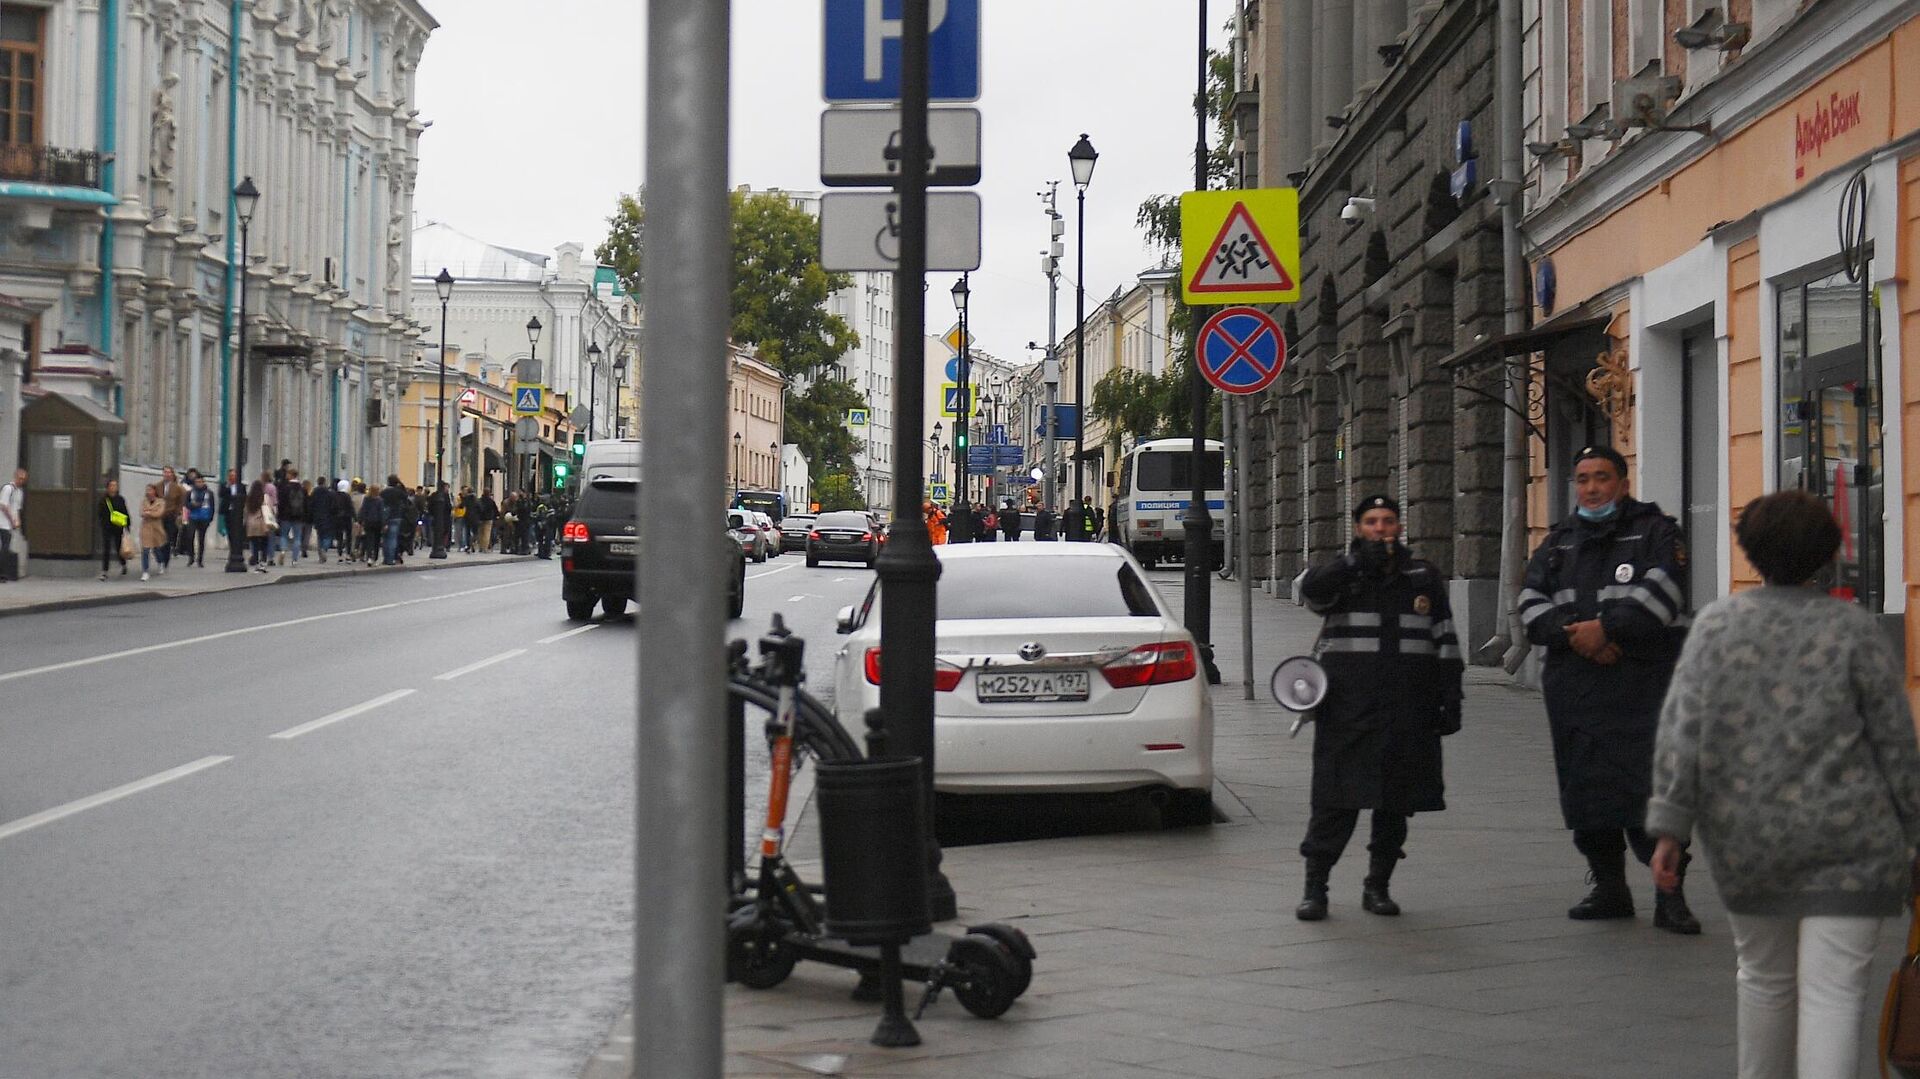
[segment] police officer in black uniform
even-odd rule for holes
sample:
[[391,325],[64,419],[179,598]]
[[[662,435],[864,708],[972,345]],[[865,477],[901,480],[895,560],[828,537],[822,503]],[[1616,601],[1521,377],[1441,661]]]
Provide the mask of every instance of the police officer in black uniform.
[[[1626,461],[1616,450],[1599,445],[1581,450],[1574,462],[1576,512],[1552,528],[1530,560],[1517,607],[1530,641],[1546,648],[1543,689],[1550,725],[1564,821],[1591,870],[1592,891],[1567,912],[1575,920],[1633,918],[1636,910],[1626,881],[1625,854],[1629,846],[1643,864],[1650,861],[1655,844],[1643,827],[1651,785],[1652,757],[1659,712],[1684,640],[1684,603],[1680,585],[1686,556],[1678,524],[1654,505],[1626,495]],[[1701,929],[1678,888],[1654,896],[1654,926],[1677,933],[1696,934]]]
[[1363,884],[1362,909],[1381,916],[1401,913],[1387,886],[1404,847],[1410,814],[1445,809],[1441,737],[1459,730],[1463,663],[1450,616],[1446,580],[1433,565],[1412,555],[1400,541],[1399,507],[1390,497],[1372,496],[1354,508],[1355,535],[1345,556],[1308,570],[1299,586],[1304,603],[1326,617],[1316,653],[1329,676],[1329,693],[1317,713],[1309,827],[1299,851],[1306,860],[1306,891],[1295,915],[1305,921],[1326,918],[1329,875],[1356,827],[1360,809],[1372,810],[1369,872]]

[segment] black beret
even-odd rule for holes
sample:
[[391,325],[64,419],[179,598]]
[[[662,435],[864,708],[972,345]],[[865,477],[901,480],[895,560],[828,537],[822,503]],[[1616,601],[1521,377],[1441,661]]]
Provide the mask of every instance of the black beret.
[[1618,475],[1624,478],[1627,474],[1627,464],[1624,456],[1609,446],[1594,445],[1585,447],[1577,453],[1573,463],[1575,467],[1582,461],[1593,459],[1600,459],[1610,462],[1615,468]]
[[1360,501],[1355,507],[1352,514],[1354,522],[1358,523],[1367,512],[1376,509],[1385,509],[1391,511],[1397,518],[1400,514],[1400,507],[1396,501],[1386,495],[1374,495]]

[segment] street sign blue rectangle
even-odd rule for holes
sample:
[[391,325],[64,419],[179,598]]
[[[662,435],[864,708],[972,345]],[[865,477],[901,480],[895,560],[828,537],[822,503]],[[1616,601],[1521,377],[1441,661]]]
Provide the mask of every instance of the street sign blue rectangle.
[[[1058,404],[1054,406],[1058,413],[1058,438],[1063,439],[1073,439],[1079,430],[1079,406],[1068,404]],[[1041,422],[1036,426],[1035,433],[1036,437],[1044,439],[1048,435],[1047,406],[1041,406]]]
[[[828,103],[898,101],[901,96],[901,43],[904,0],[824,0],[824,96]],[[980,97],[980,0],[930,0],[930,30],[928,42],[929,99],[933,101],[975,101]]]

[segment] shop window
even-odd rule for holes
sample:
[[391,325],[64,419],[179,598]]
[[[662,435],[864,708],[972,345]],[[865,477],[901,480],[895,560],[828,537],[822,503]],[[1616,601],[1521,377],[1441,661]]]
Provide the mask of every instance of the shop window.
[[1865,281],[1872,279],[1870,256],[1859,281],[1837,272],[1781,286],[1777,294],[1776,344],[1779,360],[1778,486],[1782,489],[1800,488],[1817,494],[1829,504],[1843,531],[1840,555],[1822,580],[1835,595],[1854,600],[1877,612],[1884,606],[1884,572],[1881,523],[1885,497],[1879,354],[1879,314]]
[[42,28],[43,12],[37,8],[13,4],[0,5],[0,143],[10,147],[39,145],[41,141]]

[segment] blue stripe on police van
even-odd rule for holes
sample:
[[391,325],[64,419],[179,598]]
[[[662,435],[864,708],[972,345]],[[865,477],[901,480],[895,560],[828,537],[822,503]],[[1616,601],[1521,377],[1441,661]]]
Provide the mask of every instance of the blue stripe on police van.
[[[1134,502],[1134,508],[1140,511],[1185,509],[1189,506],[1190,498],[1180,500],[1160,500],[1152,501],[1142,500]],[[1223,500],[1209,500],[1207,504],[1210,509],[1224,510],[1225,504]]]

